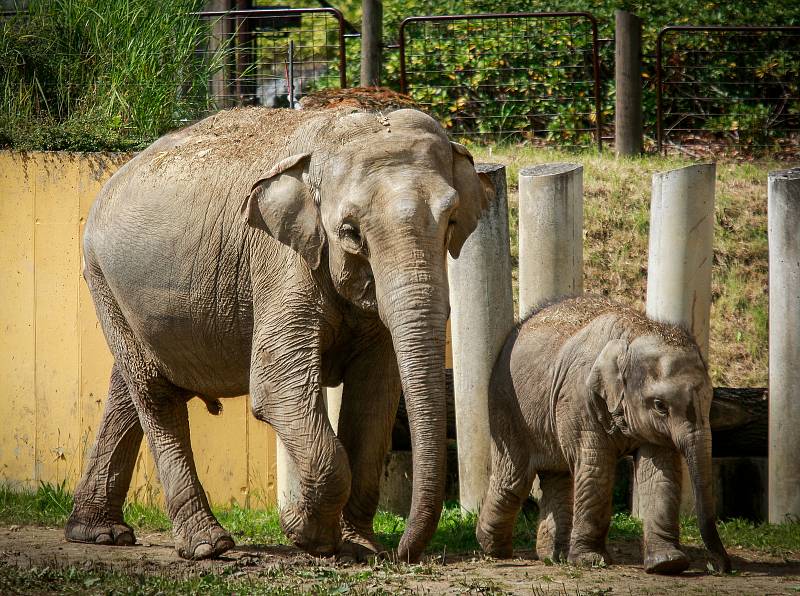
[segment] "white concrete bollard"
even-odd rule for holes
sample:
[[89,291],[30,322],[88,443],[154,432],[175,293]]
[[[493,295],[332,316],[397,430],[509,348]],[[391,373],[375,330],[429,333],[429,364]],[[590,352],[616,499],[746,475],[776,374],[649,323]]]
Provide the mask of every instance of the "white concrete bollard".
[[535,307],[546,301],[563,296],[576,296],[583,293],[583,168],[580,164],[564,163],[553,163],[521,168],[519,175],[519,315],[523,318]]
[[770,172],[768,180],[769,299],[769,390],[768,515],[770,523],[780,523],[800,517],[800,167],[789,170]]
[[488,387],[494,362],[514,321],[506,180],[505,167],[497,164],[477,164],[475,169],[490,176],[495,186],[496,198],[481,218],[476,229],[463,246],[458,259],[448,259],[448,275],[450,288],[452,348],[456,420],[458,443],[460,502],[463,510],[477,513],[488,486],[490,459],[490,441],[488,413]]
[[653,174],[651,205],[646,314],[654,319],[684,326],[693,334],[704,357],[708,357],[711,295],[711,277],[713,258],[715,171],[715,164],[701,164]]
[[[551,163],[521,168],[519,174],[519,314],[522,319],[534,308],[549,300],[565,296],[577,296],[583,293],[583,168],[580,164],[566,163]],[[537,475],[532,490],[532,495],[537,499],[542,498]]]
[[[713,259],[715,172],[715,164],[700,164],[653,174],[651,202],[646,313],[653,319],[683,326],[692,333],[704,358],[708,358],[711,293],[711,278]],[[694,500],[685,461],[682,466],[681,511],[686,514],[694,511]],[[644,504],[638,490],[638,467],[634,474],[633,516],[642,517]]]
[[277,496],[278,506],[280,510],[287,508],[290,504],[298,500],[300,496],[301,489],[300,484],[300,478],[296,468],[280,438],[276,436],[276,472]]
[[342,403],[343,385],[341,384],[336,387],[324,387],[323,392],[329,421],[334,433],[338,435],[338,421]]

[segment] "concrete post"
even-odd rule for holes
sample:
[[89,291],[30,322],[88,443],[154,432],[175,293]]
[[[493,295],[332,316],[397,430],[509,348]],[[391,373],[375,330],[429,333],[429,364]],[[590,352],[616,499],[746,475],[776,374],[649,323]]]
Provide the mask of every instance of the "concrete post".
[[334,433],[338,435],[338,422],[342,401],[343,385],[341,384],[336,387],[327,387],[323,388],[323,392],[329,421]]
[[568,163],[553,163],[521,168],[519,175],[519,300],[520,318],[529,313],[531,309],[545,301],[562,296],[579,295],[583,292],[583,169],[581,165]]
[[507,197],[505,166],[495,164],[478,164],[475,169],[490,176],[494,184],[497,196],[479,222],[477,228],[464,244],[458,259],[448,259],[448,273],[450,288],[452,345],[455,403],[458,446],[460,502],[463,510],[477,512],[488,487],[490,459],[490,441],[488,415],[488,387],[493,365],[507,335],[514,323]]
[[800,517],[800,417],[800,167],[789,170],[770,172],[768,180],[769,299],[769,398],[768,509],[769,523],[780,523]]
[[382,26],[383,9],[381,0],[362,0],[361,60],[360,83],[362,87],[375,86],[380,85],[381,79]]
[[640,18],[629,12],[619,10],[615,12],[616,27],[615,34],[615,74],[616,88],[615,111],[615,149],[616,155],[628,156],[641,154],[643,147],[641,59],[641,40],[642,22]]
[[684,326],[693,334],[704,357],[708,357],[711,292],[711,276],[713,257],[715,170],[715,164],[702,164],[654,174],[652,184],[646,312],[651,318]]
[[[704,358],[708,359],[711,294],[711,276],[713,259],[715,172],[715,164],[701,164],[664,172],[654,173],[652,183],[646,311],[650,318],[683,326],[692,333]],[[688,471],[684,461],[682,468],[681,510],[685,515],[694,512],[694,502]],[[647,504],[642,501],[648,497],[639,493],[638,486],[646,482],[647,471],[637,468],[634,476],[633,515],[640,517]]]
[[277,496],[278,506],[281,510],[286,508],[300,497],[300,479],[297,470],[280,438],[276,437],[276,470]]

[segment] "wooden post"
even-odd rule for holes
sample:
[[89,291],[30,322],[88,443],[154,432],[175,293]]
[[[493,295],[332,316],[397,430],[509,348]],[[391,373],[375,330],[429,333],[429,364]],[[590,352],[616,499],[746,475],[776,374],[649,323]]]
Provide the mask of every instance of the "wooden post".
[[379,86],[381,82],[382,23],[383,9],[381,0],[362,0],[361,60],[360,83],[361,87],[368,87]]
[[800,517],[800,168],[769,173],[768,182],[769,299],[769,401],[768,510],[770,523],[780,523]]
[[619,10],[615,12],[616,21],[615,42],[615,69],[616,91],[615,118],[615,151],[617,156],[628,156],[641,154],[643,147],[641,56],[641,38],[642,22],[640,18],[629,12]]
[[496,198],[481,218],[476,229],[464,244],[458,259],[448,258],[448,275],[450,287],[452,347],[456,422],[458,443],[460,505],[464,511],[477,512],[488,487],[490,460],[490,445],[488,399],[488,390],[492,369],[498,354],[514,322],[510,248],[505,167],[498,164],[477,164],[476,169],[489,175],[494,183]]

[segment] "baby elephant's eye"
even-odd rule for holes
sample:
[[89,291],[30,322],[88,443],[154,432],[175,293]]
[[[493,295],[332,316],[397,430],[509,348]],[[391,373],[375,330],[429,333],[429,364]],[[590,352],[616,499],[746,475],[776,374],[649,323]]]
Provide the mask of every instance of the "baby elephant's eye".
[[655,399],[653,403],[654,409],[660,414],[664,415],[668,413],[668,409],[666,404],[660,399]]

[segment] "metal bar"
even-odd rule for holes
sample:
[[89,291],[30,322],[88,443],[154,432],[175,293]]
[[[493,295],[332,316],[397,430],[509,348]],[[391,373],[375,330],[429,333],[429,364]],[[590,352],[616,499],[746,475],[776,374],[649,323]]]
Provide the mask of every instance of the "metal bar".
[[656,128],[657,152],[661,153],[663,149],[663,108],[662,104],[663,98],[663,93],[662,89],[663,83],[662,58],[662,45],[663,39],[666,29],[662,29],[657,35],[656,46],[656,108],[657,112],[656,117]]
[[[585,95],[594,94],[593,108],[594,122],[586,131],[592,131],[598,150],[602,150],[603,139],[602,130],[602,107],[598,25],[593,14],[581,11],[565,11],[561,12],[480,13],[472,14],[413,16],[402,20],[399,27],[397,46],[400,58],[400,91],[406,93],[418,86],[410,84],[408,58],[423,56],[427,53],[408,55],[407,48],[414,38],[413,34],[406,39],[407,30],[410,25],[420,23],[463,22],[466,27],[467,38],[486,37],[492,34],[480,25],[470,25],[471,21],[511,20],[524,23],[518,36],[515,28],[512,32],[511,43],[519,43],[541,34],[541,25],[532,25],[524,19],[584,19],[591,29],[592,74],[585,82],[568,80],[574,75],[566,74],[561,85],[593,84],[593,90]],[[495,116],[477,115],[471,116],[462,112],[453,117],[454,131],[466,120],[517,119],[528,120],[528,126],[524,125],[510,132],[523,133],[536,133],[543,129],[530,128],[532,114],[514,113]],[[587,68],[585,63],[546,67],[552,73],[559,71],[568,73]],[[508,84],[497,83],[484,86],[502,89],[511,93],[519,91],[515,83]],[[417,75],[440,75],[442,70],[429,70],[412,71]],[[580,56],[588,54],[589,50],[573,48],[569,50],[570,55]],[[528,70],[528,68],[494,68],[495,73],[507,73],[516,70]],[[472,97],[470,112],[475,113],[475,108],[486,103]],[[583,33],[573,35],[569,28],[563,31],[571,39],[585,38]],[[437,89],[459,89],[462,84],[437,85]],[[505,97],[504,106],[527,101]],[[459,53],[445,51],[437,54],[443,57],[459,55]],[[511,51],[510,56],[526,56],[529,52]],[[554,50],[545,54],[558,56],[564,53]],[[423,44],[429,39],[423,28],[422,39]],[[464,129],[459,134],[475,134]],[[447,39],[446,35],[440,33],[442,40]],[[489,134],[498,134],[495,129]],[[555,98],[538,98],[550,100]]]
[[[670,70],[674,72],[687,68],[694,70],[707,70],[711,67],[695,66],[663,66],[663,45],[667,34],[701,32],[712,34],[717,33],[800,33],[800,26],[767,26],[689,25],[672,25],[662,28],[658,33],[656,45],[656,106],[657,110],[656,121],[657,151],[666,153],[664,126],[664,94],[665,86],[684,85],[697,85],[708,84],[712,82],[704,80],[696,81],[665,81],[665,71]],[[695,50],[688,50],[692,54],[721,55],[731,53],[735,55],[765,53],[765,51],[751,50]],[[756,81],[751,82],[731,81],[721,84],[733,86],[753,86],[764,87],[770,85],[785,85],[789,81]],[[771,99],[785,101],[785,97],[776,98],[760,97],[751,98],[706,98],[710,101],[751,101]],[[714,132],[703,128],[689,129],[669,128],[673,132]],[[715,114],[685,113],[682,117],[709,117]],[[756,71],[756,67],[732,67],[732,71]],[[695,97],[675,97],[682,101],[706,99]],[[792,118],[791,114],[785,117]]]
[[592,28],[593,46],[593,54],[592,58],[593,62],[594,78],[595,107],[596,115],[596,134],[598,147],[598,151],[602,151],[602,115],[601,108],[600,85],[599,51],[598,42],[598,28],[597,21],[593,15],[586,13],[586,17],[590,20]]

